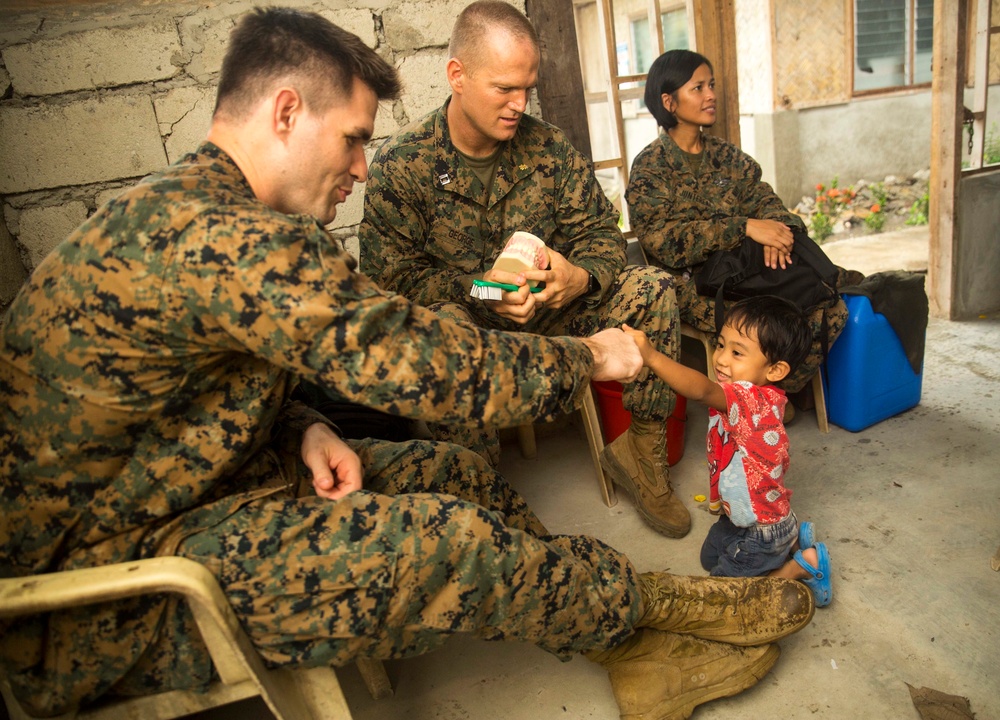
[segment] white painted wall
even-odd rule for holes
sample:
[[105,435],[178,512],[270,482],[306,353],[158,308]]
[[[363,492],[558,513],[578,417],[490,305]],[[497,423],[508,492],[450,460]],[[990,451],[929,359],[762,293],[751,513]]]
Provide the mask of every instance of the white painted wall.
[[805,196],[813,196],[816,183],[828,184],[836,176],[843,187],[863,179],[873,182],[890,175],[908,177],[930,165],[930,90],[912,94],[866,99],[856,99],[849,103],[741,117],[742,147],[761,164],[765,178],[788,206],[793,207]]

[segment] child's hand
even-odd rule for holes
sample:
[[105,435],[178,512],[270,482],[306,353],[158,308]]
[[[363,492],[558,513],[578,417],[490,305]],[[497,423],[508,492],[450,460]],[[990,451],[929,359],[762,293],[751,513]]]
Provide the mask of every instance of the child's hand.
[[636,330],[624,324],[621,329],[636,343],[644,362],[647,366],[651,354],[656,352],[643,331]]

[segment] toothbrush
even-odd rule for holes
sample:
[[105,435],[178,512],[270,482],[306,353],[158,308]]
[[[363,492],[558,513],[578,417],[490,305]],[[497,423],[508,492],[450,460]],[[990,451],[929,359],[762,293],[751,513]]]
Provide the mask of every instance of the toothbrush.
[[[512,284],[500,283],[478,279],[472,280],[472,287],[470,291],[471,296],[481,300],[493,300],[498,301],[502,299],[502,292],[506,290],[510,292],[517,291],[519,286]],[[540,291],[542,287],[531,287],[530,292],[535,293]]]

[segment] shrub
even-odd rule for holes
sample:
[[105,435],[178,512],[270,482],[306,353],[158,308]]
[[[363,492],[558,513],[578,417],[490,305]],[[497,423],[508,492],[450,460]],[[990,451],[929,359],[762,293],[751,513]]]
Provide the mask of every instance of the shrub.
[[876,203],[871,206],[869,214],[864,219],[865,225],[871,230],[876,233],[881,231],[885,223],[886,215],[881,204]]
[[852,187],[843,190],[838,187],[838,179],[835,175],[828,188],[822,183],[816,184],[816,194],[815,199],[817,212],[825,215],[829,218],[834,217],[844,208],[848,206],[857,194]]
[[830,217],[822,212],[818,211],[812,215],[810,222],[810,235],[815,242],[820,243],[834,233]]
[[873,202],[883,207],[888,203],[888,195],[883,182],[879,182],[870,186],[870,191]]
[[905,222],[906,225],[924,225],[929,223],[929,192],[925,192],[922,196],[913,203],[909,209],[908,216]]
[[818,183],[815,187],[816,191],[815,200],[815,211],[810,220],[810,235],[818,244],[833,234],[834,219],[840,214],[842,210],[848,207],[857,195],[852,186],[845,189],[838,188],[838,179],[835,175],[828,188],[824,183]]
[[986,135],[984,145],[984,159],[983,164],[987,165],[1000,163],[1000,134],[997,133],[997,123],[992,123],[989,130]]

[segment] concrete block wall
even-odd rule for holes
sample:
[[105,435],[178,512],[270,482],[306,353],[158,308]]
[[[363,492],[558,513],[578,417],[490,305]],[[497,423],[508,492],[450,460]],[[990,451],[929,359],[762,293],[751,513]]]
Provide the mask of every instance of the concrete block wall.
[[[200,145],[209,129],[219,69],[230,30],[238,17],[259,3],[243,0],[214,3],[155,0],[121,2],[66,0],[19,12],[0,7],[0,311],[6,308],[35,266],[80,223],[113,195]],[[401,101],[379,108],[374,137],[367,150],[369,159],[383,139],[400,127],[438,107],[449,94],[444,72],[451,26],[468,0],[270,0],[268,4],[297,7],[318,13],[359,36],[399,70],[405,87]],[[331,229],[357,255],[356,229],[362,215],[363,192],[356,191],[340,209]],[[524,0],[510,0],[523,12]]]

